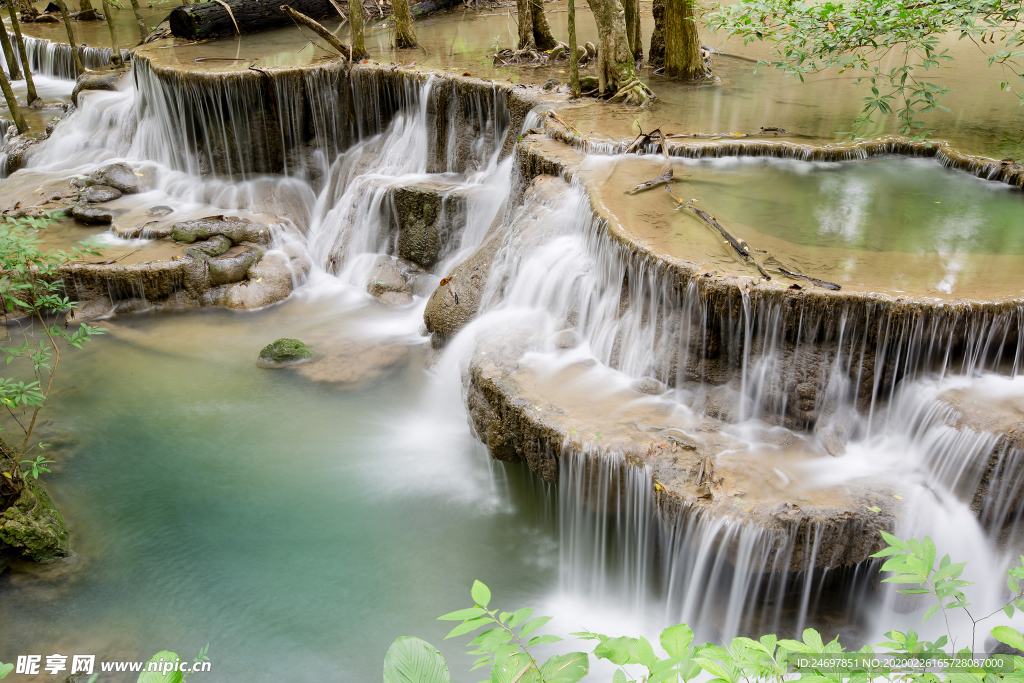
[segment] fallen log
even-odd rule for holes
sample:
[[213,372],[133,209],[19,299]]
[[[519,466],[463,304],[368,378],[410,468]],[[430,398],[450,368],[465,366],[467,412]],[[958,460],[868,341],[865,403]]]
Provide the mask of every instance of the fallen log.
[[[281,0],[223,0],[223,2],[212,1],[183,5],[172,10],[169,17],[171,32],[176,37],[191,40],[201,40],[256,32],[291,25],[292,20],[280,11]],[[302,14],[316,20],[339,16],[335,6],[330,0],[289,0],[288,4]]]
[[320,24],[309,17],[297,11],[288,5],[283,5],[279,9],[286,15],[298,24],[304,25],[310,28],[331,45],[331,47],[338,51],[341,56],[347,59],[350,57],[350,51],[338,38]]
[[736,238],[729,233],[719,224],[715,218],[708,213],[702,210],[692,206],[685,207],[698,217],[702,221],[709,226],[714,228],[721,234],[737,253],[740,256],[744,259],[751,259],[746,243],[742,240]]
[[409,7],[414,18],[420,17],[429,14],[440,11],[454,8],[462,4],[463,0],[426,0]]
[[825,281],[801,274],[792,272],[782,268],[778,268],[779,272],[783,274],[784,276],[804,280],[833,291],[838,291],[842,288],[838,284]]

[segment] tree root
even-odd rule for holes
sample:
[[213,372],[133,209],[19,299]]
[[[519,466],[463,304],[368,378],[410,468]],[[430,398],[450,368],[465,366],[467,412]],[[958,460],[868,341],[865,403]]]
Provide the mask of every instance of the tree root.
[[646,106],[655,100],[655,96],[651,90],[638,79],[634,79],[618,88],[614,95],[609,100],[609,102],[621,102],[625,104],[641,106]]

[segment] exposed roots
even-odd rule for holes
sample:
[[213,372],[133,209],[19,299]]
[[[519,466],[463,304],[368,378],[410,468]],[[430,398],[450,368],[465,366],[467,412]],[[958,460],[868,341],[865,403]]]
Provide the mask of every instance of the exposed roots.
[[[570,60],[569,47],[564,43],[560,43],[550,50],[543,50],[535,48],[530,48],[519,50],[505,49],[493,54],[493,66],[498,67],[517,65],[524,66],[541,66],[558,63],[566,63]],[[596,57],[597,51],[590,42],[585,46],[578,46],[579,65],[584,66]]]
[[651,90],[638,79],[634,79],[618,88],[614,95],[609,100],[609,102],[621,102],[625,104],[641,106],[645,106],[654,101],[655,96]]

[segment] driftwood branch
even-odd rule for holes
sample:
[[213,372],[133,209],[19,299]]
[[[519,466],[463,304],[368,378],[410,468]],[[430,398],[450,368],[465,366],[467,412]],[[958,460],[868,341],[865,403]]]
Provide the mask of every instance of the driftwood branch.
[[640,184],[631,190],[626,191],[628,194],[633,195],[638,193],[661,185],[670,183],[674,181],[674,176],[672,167],[670,165],[661,175],[653,179]]
[[319,23],[305,15],[293,9],[289,5],[284,5],[279,8],[295,22],[306,26],[315,32],[326,41],[346,59],[350,58],[350,51],[339,39]]
[[797,279],[801,279],[830,290],[837,291],[841,290],[841,286],[835,283],[825,281],[801,274],[792,272],[782,268],[778,268],[779,272],[783,274],[784,276]]

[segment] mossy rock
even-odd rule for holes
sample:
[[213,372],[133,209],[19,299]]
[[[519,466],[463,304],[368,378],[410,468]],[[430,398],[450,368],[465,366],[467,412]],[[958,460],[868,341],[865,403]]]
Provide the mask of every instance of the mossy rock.
[[68,539],[69,530],[62,517],[45,491],[35,481],[27,480],[27,484],[16,501],[0,515],[0,549],[7,549],[18,555],[37,562],[48,562],[70,555]]
[[291,365],[307,361],[313,358],[315,354],[301,340],[286,338],[281,338],[264,347],[260,353],[257,364],[262,367],[277,367],[285,365]]

